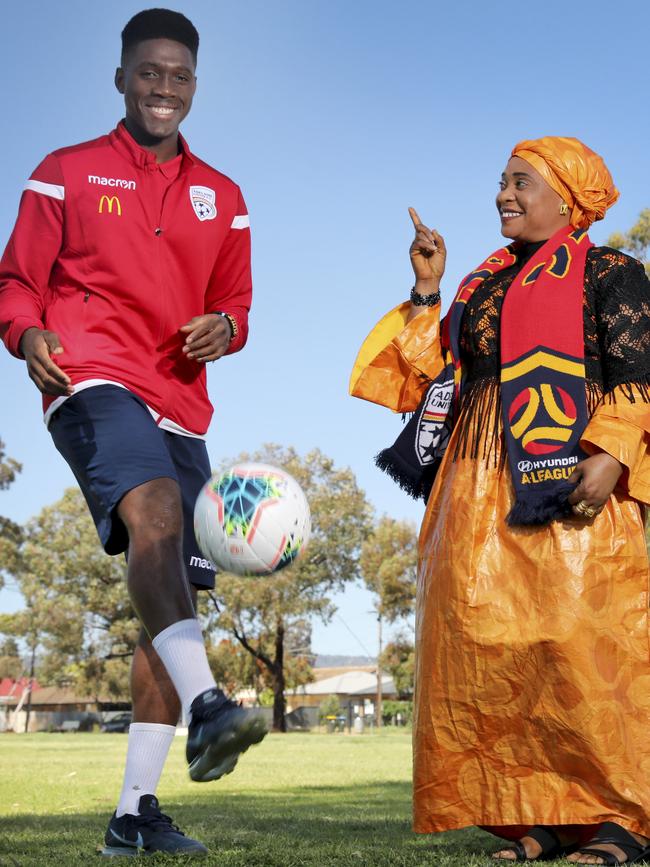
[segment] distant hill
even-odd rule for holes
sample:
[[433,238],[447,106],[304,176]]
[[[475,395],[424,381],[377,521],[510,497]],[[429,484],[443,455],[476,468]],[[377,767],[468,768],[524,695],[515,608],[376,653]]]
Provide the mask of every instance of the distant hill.
[[352,656],[340,655],[318,654],[313,667],[318,668],[342,667],[359,665],[363,666],[373,665],[377,662],[375,658],[366,656]]

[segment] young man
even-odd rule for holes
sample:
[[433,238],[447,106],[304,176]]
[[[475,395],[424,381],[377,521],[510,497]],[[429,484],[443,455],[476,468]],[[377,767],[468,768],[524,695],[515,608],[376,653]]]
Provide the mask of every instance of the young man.
[[123,790],[106,834],[105,855],[135,854],[137,850],[204,855],[205,846],[182,835],[158,809],[155,793],[181,708],[189,720],[187,755],[192,780],[210,781],[232,771],[241,753],[266,735],[263,718],[227,699],[212,678],[195,609],[196,589],[213,587],[215,578],[198,551],[192,529],[193,503],[210,470],[204,437],[213,411],[207,396],[205,363],[241,349],[245,345],[251,296],[249,219],[241,193],[232,181],[192,155],[178,131],[195,95],[198,34],[188,18],[170,10],[152,9],[135,14],[122,32],[122,58],[114,81],[125,102],[126,117],[110,135],[49,154],[27,181],[17,221],[0,266],[0,334],[10,352],[25,360],[29,375],[43,395],[45,418],[55,444],[74,472],[108,554],[128,551],[128,590],[143,629],[134,655],[131,681],[133,709]]

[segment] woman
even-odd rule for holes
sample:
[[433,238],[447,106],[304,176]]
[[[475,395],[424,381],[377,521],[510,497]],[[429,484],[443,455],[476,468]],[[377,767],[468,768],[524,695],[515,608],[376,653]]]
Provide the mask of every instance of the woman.
[[514,243],[495,252],[465,279],[441,328],[439,288],[445,265],[445,240],[410,211],[417,232],[409,253],[416,278],[410,302],[390,312],[365,340],[352,374],[351,393],[401,412],[416,412],[393,447],[377,460],[407,490],[428,500],[420,540],[416,635],[416,709],[414,727],[414,828],[424,834],[478,824],[513,843],[494,854],[500,860],[545,860],[568,851],[577,863],[620,864],[642,859],[650,834],[650,666],[648,638],[648,561],[645,544],[643,505],[650,502],[650,288],[641,264],[617,251],[591,245],[586,230],[619,196],[602,159],[576,139],[551,137],[517,144],[504,171],[496,201],[503,235]]

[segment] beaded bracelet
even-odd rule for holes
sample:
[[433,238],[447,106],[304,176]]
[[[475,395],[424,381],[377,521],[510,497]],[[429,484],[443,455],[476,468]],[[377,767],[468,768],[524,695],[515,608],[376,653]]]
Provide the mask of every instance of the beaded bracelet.
[[226,319],[229,325],[231,333],[230,342],[237,336],[238,332],[238,327],[236,319],[231,314],[225,313],[221,311],[214,311],[214,313],[221,316]]
[[411,291],[410,298],[411,303],[416,306],[435,306],[440,302],[441,298],[440,292],[437,292],[425,295],[417,293],[414,286]]

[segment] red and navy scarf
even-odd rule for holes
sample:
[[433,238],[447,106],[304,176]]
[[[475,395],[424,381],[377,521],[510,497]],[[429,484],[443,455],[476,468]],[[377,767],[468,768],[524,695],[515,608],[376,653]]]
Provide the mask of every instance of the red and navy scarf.
[[[567,480],[576,464],[586,456],[578,444],[588,419],[585,380],[583,317],[583,292],[586,255],[591,243],[585,231],[568,227],[562,229],[540,247],[518,273],[506,294],[500,319],[502,413],[508,460],[514,485],[515,501],[507,520],[512,524],[543,524],[570,514],[567,497],[574,487]],[[458,413],[463,391],[463,372],[460,361],[460,330],[465,306],[482,281],[517,262],[517,248],[516,244],[497,250],[463,280],[442,326],[441,339],[445,368],[427,389],[419,407],[392,447],[379,453],[376,463],[412,495],[427,499],[439,464],[445,453]]]

